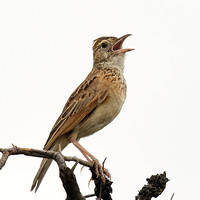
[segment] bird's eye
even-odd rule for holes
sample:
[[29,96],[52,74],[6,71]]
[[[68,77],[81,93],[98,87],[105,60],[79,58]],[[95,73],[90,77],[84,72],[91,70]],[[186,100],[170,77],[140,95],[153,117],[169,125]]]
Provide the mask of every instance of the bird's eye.
[[105,43],[103,43],[101,44],[102,48],[106,48],[108,45]]

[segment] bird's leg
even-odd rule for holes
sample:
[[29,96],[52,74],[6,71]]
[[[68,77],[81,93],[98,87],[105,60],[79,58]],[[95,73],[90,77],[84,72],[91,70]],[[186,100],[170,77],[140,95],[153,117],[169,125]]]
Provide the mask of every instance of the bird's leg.
[[[94,162],[96,173],[99,177],[100,174],[102,181],[103,179],[104,184],[105,183],[105,179],[103,170],[101,165],[98,160],[81,145],[78,143],[79,142],[73,139],[71,139],[71,143],[73,143],[79,150],[89,162],[90,161],[92,160]],[[106,177],[107,175],[109,179],[110,177],[110,175],[107,169],[105,169],[106,175]]]

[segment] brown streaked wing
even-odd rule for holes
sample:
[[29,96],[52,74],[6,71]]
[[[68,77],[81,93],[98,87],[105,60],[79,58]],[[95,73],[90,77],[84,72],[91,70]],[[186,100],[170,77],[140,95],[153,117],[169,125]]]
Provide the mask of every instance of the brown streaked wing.
[[47,150],[52,147],[52,146],[56,141],[59,138],[64,134],[70,131],[80,122],[90,114],[90,112],[94,110],[98,105],[104,101],[107,96],[108,92],[106,87],[101,86],[100,88],[99,86],[99,82],[98,71],[94,70],[93,69],[87,77],[72,94],[69,98],[61,114],[54,125],[51,131],[46,143],[44,147]]

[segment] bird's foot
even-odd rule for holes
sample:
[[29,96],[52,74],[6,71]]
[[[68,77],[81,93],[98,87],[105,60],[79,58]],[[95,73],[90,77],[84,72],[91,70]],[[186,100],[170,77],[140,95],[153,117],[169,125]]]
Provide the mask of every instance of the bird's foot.
[[105,183],[105,175],[110,179],[111,177],[109,172],[106,168],[102,167],[103,166],[99,163],[98,159],[97,159],[90,153],[81,145],[78,142],[78,141],[71,139],[70,141],[76,146],[88,161],[89,162],[93,161],[94,165],[93,164],[95,171],[95,173],[98,179],[99,176],[104,183]]
[[97,174],[97,178],[100,177],[104,184],[105,182],[105,176],[107,176],[110,180],[111,178],[111,176],[108,170],[109,169],[107,169],[103,167],[102,166],[99,162],[98,159],[94,158],[96,159],[93,159],[95,171],[96,176]]
[[111,174],[110,174],[108,169],[106,168],[104,168],[104,173],[111,181]]

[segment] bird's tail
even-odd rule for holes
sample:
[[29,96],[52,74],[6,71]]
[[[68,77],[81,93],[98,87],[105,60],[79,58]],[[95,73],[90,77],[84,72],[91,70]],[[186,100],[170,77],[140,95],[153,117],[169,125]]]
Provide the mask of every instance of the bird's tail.
[[[40,166],[39,170],[38,170],[37,174],[36,174],[31,187],[31,192],[35,187],[35,192],[37,191],[46,173],[52,162],[52,159],[48,159],[44,158],[41,163]],[[59,151],[59,147],[61,151],[62,150],[70,143],[65,141],[64,144],[62,141],[59,145],[59,143],[55,144],[51,149],[48,149],[54,151]]]
[[35,187],[35,192],[36,192],[40,185],[48,169],[52,162],[52,160],[50,159],[46,159],[44,158],[41,163],[40,166],[40,167],[33,181],[32,187],[31,188],[31,192]]

